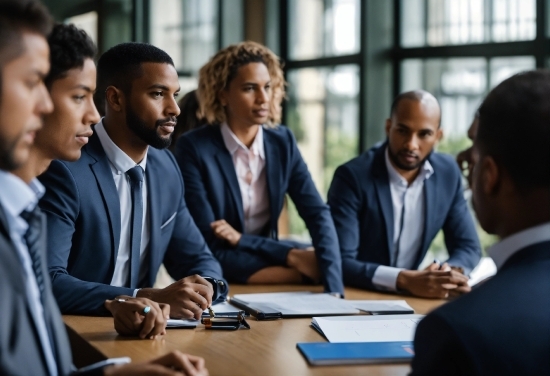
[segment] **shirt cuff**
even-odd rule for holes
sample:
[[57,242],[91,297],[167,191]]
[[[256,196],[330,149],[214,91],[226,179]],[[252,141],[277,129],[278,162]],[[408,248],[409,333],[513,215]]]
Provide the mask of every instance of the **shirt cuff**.
[[137,294],[140,289],[134,289],[134,291],[132,297],[135,298],[136,298]]
[[377,268],[372,279],[372,283],[377,287],[381,289],[392,291],[397,291],[396,283],[398,275],[401,271],[406,269],[386,266],[380,264]]

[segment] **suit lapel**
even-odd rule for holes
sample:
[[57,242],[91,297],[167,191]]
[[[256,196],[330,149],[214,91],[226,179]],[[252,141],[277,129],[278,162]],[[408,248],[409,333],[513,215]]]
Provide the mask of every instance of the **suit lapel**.
[[[216,150],[215,153],[216,153],[215,157],[221,171],[226,181],[235,205],[238,211],[241,227],[242,228],[236,230],[244,231],[244,218],[242,198],[241,196],[240,189],[231,155],[226,148],[222,137],[220,128],[216,125],[215,130],[216,137],[213,138],[213,142]],[[220,185],[221,190],[226,188],[222,185]],[[223,197],[223,193],[219,197]]]
[[377,151],[373,163],[373,173],[376,190],[386,229],[386,238],[388,254],[388,260],[390,261],[390,265],[394,265],[393,254],[394,220],[393,215],[393,205],[389,183],[388,173],[386,168],[384,155],[387,144],[383,144]]
[[264,139],[265,165],[266,171],[266,181],[267,185],[270,209],[270,231],[277,228],[277,223],[279,215],[279,210],[281,204],[277,198],[281,197],[280,192],[283,183],[280,181],[281,173],[280,155],[279,150],[270,138],[270,133],[264,129],[263,135]]
[[156,266],[161,264],[159,257],[162,253],[153,251],[160,248],[160,234],[162,205],[161,200],[162,190],[161,183],[162,179],[158,176],[155,168],[156,160],[153,150],[149,147],[147,159],[147,167],[145,172],[146,178],[148,202],[148,209],[150,221],[150,235],[149,248],[150,266],[148,278],[148,286],[153,286],[156,278],[156,274],[151,272],[152,270],[156,270]]
[[90,139],[88,147],[84,150],[96,161],[89,165],[95,177],[101,193],[109,217],[111,236],[113,240],[112,248],[113,260],[116,260],[119,246],[121,229],[121,224],[120,203],[118,193],[113,179],[111,170],[108,159],[103,149],[99,138],[95,132]]

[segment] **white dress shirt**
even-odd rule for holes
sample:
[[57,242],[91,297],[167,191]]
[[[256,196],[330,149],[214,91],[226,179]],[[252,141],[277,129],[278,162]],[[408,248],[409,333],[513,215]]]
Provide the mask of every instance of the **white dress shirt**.
[[[22,212],[34,210],[40,197],[44,194],[45,190],[43,186],[39,181],[35,179],[28,185],[16,176],[4,171],[0,170],[0,203],[4,209],[8,221],[10,236],[18,253],[24,272],[24,278],[26,286],[26,295],[44,354],[50,375],[55,376],[58,374],[56,362],[53,350],[51,346],[44,315],[44,308],[42,303],[39,289],[26,242],[24,237],[28,228],[28,223],[20,216]],[[50,277],[46,274],[45,279]]]
[[513,256],[517,252],[529,246],[546,241],[550,241],[550,222],[546,222],[546,223],[532,227],[511,235],[503,239],[489,248],[487,252],[495,263],[497,270],[501,268],[509,258]]
[[[400,271],[404,269],[409,269],[413,267],[421,247],[425,221],[425,198],[423,193],[424,183],[434,172],[433,168],[427,159],[423,164],[415,180],[409,185],[406,179],[401,176],[391,163],[387,147],[385,153],[385,161],[388,174],[393,207],[394,229],[393,246],[391,259],[395,259],[395,252],[399,244],[399,252],[395,266],[379,266],[376,270],[373,277],[373,284],[380,288],[395,291],[397,278]],[[401,226],[403,207],[404,211],[403,226]]]
[[[113,276],[110,285],[120,287],[127,286],[130,269],[131,225],[132,203],[130,179],[126,173],[129,170],[138,165],[142,167],[144,172],[144,182],[142,191],[143,207],[143,214],[140,249],[140,266],[139,281],[143,281],[149,270],[149,265],[146,261],[149,250],[150,230],[150,226],[147,193],[147,181],[145,173],[146,167],[147,153],[141,162],[137,164],[112,141],[108,135],[101,120],[94,128],[110,163],[111,170],[114,182],[119,196],[121,220],[121,230],[117,256]],[[134,295],[138,292],[136,288]]]
[[221,125],[221,131],[224,142],[227,149],[231,154],[240,189],[243,204],[244,222],[244,233],[257,235],[261,233],[270,218],[269,201],[265,168],[265,154],[263,140],[263,128],[260,126],[253,142],[250,148],[246,147],[231,130],[228,125],[225,123]]

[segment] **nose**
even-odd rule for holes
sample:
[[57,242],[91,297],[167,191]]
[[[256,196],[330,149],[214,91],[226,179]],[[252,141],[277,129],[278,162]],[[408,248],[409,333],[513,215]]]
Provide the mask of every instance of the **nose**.
[[418,137],[414,134],[412,134],[407,140],[405,144],[406,149],[412,151],[417,150],[419,147]]
[[100,116],[93,100],[93,98],[89,98],[91,99],[88,102],[88,108],[85,115],[84,122],[85,124],[92,125],[98,123],[100,120]]
[[41,88],[38,92],[36,111],[39,116],[44,115],[53,112],[54,108],[52,100],[50,95],[44,83],[41,83]]
[[178,116],[181,112],[175,97],[173,95],[169,95],[171,96],[168,96],[168,102],[166,105],[165,111],[165,115],[170,117],[174,117]]
[[267,90],[263,88],[261,88],[258,92],[257,96],[256,97],[256,101],[258,104],[262,104],[268,102],[269,100],[269,94]]

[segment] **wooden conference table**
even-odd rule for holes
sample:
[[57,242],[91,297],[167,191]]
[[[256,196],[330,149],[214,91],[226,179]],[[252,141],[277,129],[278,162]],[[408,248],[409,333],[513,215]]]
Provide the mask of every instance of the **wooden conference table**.
[[[223,375],[406,375],[410,369],[409,364],[345,366],[309,366],[296,347],[297,342],[321,342],[326,340],[310,326],[311,319],[284,319],[272,321],[257,321],[253,318],[247,319],[252,330],[224,331],[209,331],[199,327],[195,329],[169,329],[165,338],[154,340],[142,340],[119,336],[114,329],[112,318],[104,317],[68,316],[63,317],[69,331],[75,364],[80,367],[106,358],[129,356],[135,363],[158,357],[174,349],[204,357],[211,376]],[[365,291],[346,287],[346,298],[354,300],[365,299],[405,299],[417,314],[426,314],[446,301],[440,300],[424,299]],[[322,292],[322,286],[265,286],[231,285],[230,295],[244,293],[292,291],[308,291]]]

